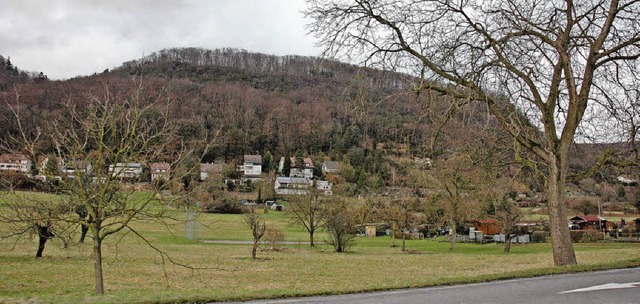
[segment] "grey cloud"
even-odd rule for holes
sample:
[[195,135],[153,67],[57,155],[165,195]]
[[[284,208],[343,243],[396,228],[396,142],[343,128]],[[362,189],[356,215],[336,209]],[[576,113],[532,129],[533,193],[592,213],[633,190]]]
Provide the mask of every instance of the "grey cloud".
[[281,1],[277,0],[167,1],[147,0],[137,1],[123,0],[101,1],[96,0],[38,1],[29,0],[23,1],[0,0],[0,55],[11,56],[13,62],[23,69],[43,71],[53,78],[65,78],[97,72],[160,49],[170,47],[194,46],[207,48],[236,47],[278,55],[292,54],[315,55],[319,53],[313,46],[313,38],[305,36],[303,19],[299,12],[304,6],[304,0]]

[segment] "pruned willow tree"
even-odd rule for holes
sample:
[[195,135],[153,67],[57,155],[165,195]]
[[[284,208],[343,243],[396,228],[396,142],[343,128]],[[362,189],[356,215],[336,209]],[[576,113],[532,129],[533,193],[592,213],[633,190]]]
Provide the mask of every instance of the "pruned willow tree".
[[637,77],[637,60],[640,55],[640,4],[638,0],[607,1],[603,0],[566,1],[552,0],[505,0],[483,1],[455,0],[330,0],[308,0],[305,16],[311,19],[308,29],[317,37],[327,56],[346,56],[366,64],[420,75],[416,92],[436,92],[466,100],[484,102],[501,125],[519,144],[535,156],[524,160],[543,173],[548,204],[555,265],[577,264],[568,229],[564,190],[568,175],[569,150],[578,137],[598,128],[597,124],[608,120],[597,120],[595,114],[625,112],[630,104],[617,91],[625,92],[624,82]]

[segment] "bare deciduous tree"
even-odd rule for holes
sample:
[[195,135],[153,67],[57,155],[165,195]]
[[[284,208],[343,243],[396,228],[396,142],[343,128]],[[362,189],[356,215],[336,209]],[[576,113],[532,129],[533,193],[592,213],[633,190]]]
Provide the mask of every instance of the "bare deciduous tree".
[[[416,86],[416,91],[430,90],[464,99],[484,101],[505,130],[542,161],[548,202],[554,262],[557,266],[577,263],[569,233],[564,191],[567,178],[569,151],[578,134],[587,134],[593,122],[589,114],[600,112],[600,104],[608,104],[607,95],[620,87],[620,82],[611,80],[638,78],[637,60],[640,56],[640,0],[585,1],[528,1],[510,0],[488,1],[400,0],[376,0],[337,1],[309,0],[305,15],[312,20],[309,30],[316,35],[328,56],[343,54],[372,65],[412,72],[424,80]],[[612,109],[629,110],[629,103],[609,103]],[[523,122],[519,113],[524,113],[530,122]]]
[[293,223],[302,226],[309,234],[310,247],[315,247],[314,238],[315,234],[322,226],[325,222],[327,215],[327,208],[325,200],[321,197],[315,187],[314,187],[305,195],[299,195],[292,199],[285,210],[289,215]]
[[499,201],[498,201],[495,207],[497,220],[500,222],[501,228],[501,232],[505,237],[505,243],[504,252],[510,252],[511,246],[511,242],[512,238],[516,236],[516,232],[517,228],[516,224],[521,220],[522,214],[517,204],[513,199],[515,198],[508,195],[506,195]]
[[451,230],[449,236],[451,250],[455,249],[457,231],[457,227],[469,220],[480,214],[483,209],[483,204],[491,197],[492,189],[491,181],[495,180],[495,177],[491,176],[490,172],[474,163],[468,155],[462,154],[437,162],[433,170],[435,177],[440,185],[441,190],[438,196],[434,198],[440,203],[444,213],[445,220],[449,225]]
[[[56,191],[60,194],[60,205],[64,210],[53,213],[48,212],[50,222],[53,227],[62,223],[81,226],[83,241],[85,233],[92,239],[95,274],[95,289],[97,294],[104,294],[102,247],[106,238],[122,231],[128,231],[141,238],[165,258],[178,265],[136,231],[131,224],[139,220],[164,220],[166,202],[159,202],[154,191],[138,191],[130,181],[137,181],[140,173],[135,170],[148,162],[164,157],[181,158],[182,147],[175,137],[175,130],[168,120],[165,104],[160,95],[155,95],[157,99],[147,100],[143,95],[143,86],[138,82],[130,91],[113,94],[106,85],[101,96],[89,93],[87,98],[81,103],[70,100],[64,104],[65,115],[51,122],[46,134],[56,148],[58,156],[65,161],[65,166],[73,170],[72,176],[64,178],[57,177]],[[24,129],[19,129],[25,148],[35,159],[40,133],[30,136]],[[41,218],[40,213],[32,213],[21,220],[26,223]],[[24,119],[17,111],[13,111],[18,122]],[[129,163],[137,163],[136,168],[129,167]],[[16,203],[15,208],[21,208],[24,204]],[[40,227],[50,226],[48,222]]]
[[353,244],[356,231],[357,220],[354,215],[352,210],[345,201],[337,199],[333,199],[330,208],[327,209],[326,222],[323,224],[327,231],[328,237],[327,243],[333,246],[336,252],[343,252],[349,249],[349,247]]
[[257,259],[257,252],[259,245],[260,240],[264,235],[266,231],[266,224],[264,219],[261,215],[257,214],[253,208],[249,208],[244,216],[244,221],[247,228],[251,231],[253,239],[252,248],[252,259]]
[[390,201],[381,208],[378,215],[382,217],[383,220],[398,228],[402,236],[402,244],[401,249],[404,253],[406,249],[406,239],[409,234],[411,229],[422,223],[426,218],[424,211],[425,207],[418,197],[407,195],[409,194],[403,194],[402,196]]

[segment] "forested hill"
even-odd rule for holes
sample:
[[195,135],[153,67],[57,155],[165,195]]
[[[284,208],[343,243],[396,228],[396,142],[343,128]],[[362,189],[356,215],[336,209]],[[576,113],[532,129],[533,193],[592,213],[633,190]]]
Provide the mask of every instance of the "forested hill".
[[[215,144],[204,157],[205,162],[238,160],[244,154],[269,152],[277,157],[297,153],[346,161],[370,175],[388,179],[388,172],[381,160],[390,156],[438,158],[452,151],[464,149],[477,153],[512,147],[512,141],[499,129],[483,103],[455,104],[446,96],[427,92],[417,95],[412,89],[415,80],[406,75],[360,67],[336,61],[302,56],[274,56],[234,49],[209,50],[193,48],[163,50],[140,59],[127,62],[116,68],[89,76],[60,81],[49,81],[44,74],[26,73],[11,64],[9,59],[0,56],[0,98],[18,107],[29,118],[23,122],[23,127],[34,132],[50,127],[52,122],[66,114],[62,102],[84,103],[90,96],[103,97],[107,89],[114,99],[129,96],[141,85],[141,98],[151,101],[160,97],[169,103],[169,113],[185,142],[202,151],[205,141],[215,137]],[[17,126],[9,107],[0,107],[0,132],[5,139],[16,134]],[[54,152],[55,146],[43,138],[40,147],[42,154]],[[594,159],[601,153],[577,152],[591,154],[574,160]],[[571,166],[583,170],[588,167],[580,161]]]
[[[339,159],[350,151],[361,154],[381,148],[386,152],[411,156],[432,157],[440,154],[455,141],[462,143],[477,137],[473,131],[442,132],[441,126],[446,120],[449,127],[458,124],[485,124],[489,118],[482,104],[469,104],[455,111],[443,100],[444,96],[423,94],[418,97],[410,88],[413,84],[406,75],[365,68],[325,59],[297,56],[274,56],[233,49],[210,50],[188,48],[163,50],[140,59],[126,62],[110,71],[63,81],[27,82],[17,85],[21,98],[20,103],[28,108],[34,125],[40,125],[62,115],[60,103],[64,101],[82,102],[89,93],[100,96],[107,86],[114,97],[122,95],[136,88],[132,79],[142,79],[145,97],[150,100],[160,93],[171,100],[171,116],[180,127],[181,134],[187,142],[197,143],[212,134],[219,134],[217,144],[206,157],[205,162],[220,159],[230,160],[248,153],[263,153],[267,151],[279,156],[299,151],[307,155],[322,153]],[[9,115],[3,115],[1,127],[10,134],[14,127]],[[4,95],[12,98],[5,87]]]
[[250,153],[270,151],[276,155],[291,154],[299,151],[307,155],[325,154],[340,159],[349,152],[368,151],[385,148],[387,153],[424,157],[436,157],[444,152],[446,146],[465,145],[484,136],[475,136],[474,127],[464,132],[442,132],[442,126],[445,122],[452,127],[462,124],[471,124],[479,127],[489,120],[483,104],[468,104],[454,111],[444,96],[425,94],[419,97],[411,90],[416,80],[406,75],[362,67],[326,59],[298,56],[276,56],[231,49],[208,50],[195,48],[163,50],[140,59],[126,63],[110,72],[119,76],[142,75],[171,83],[172,90],[181,103],[197,105],[181,109],[206,109],[206,112],[184,113],[182,120],[186,136],[208,132],[202,127],[223,128],[224,142],[210,158],[223,157],[227,159]]
[[364,68],[336,61],[312,57],[296,56],[279,56],[248,52],[244,50],[230,48],[211,50],[196,48],[174,48],[162,50],[138,60],[126,62],[114,71],[121,74],[150,75],[171,78],[187,78],[199,82],[222,81],[242,82],[250,84],[256,88],[272,91],[287,91],[315,85],[319,82],[331,83],[335,85],[350,82],[357,73],[367,74],[372,86],[391,90],[400,89],[404,86],[399,74]]

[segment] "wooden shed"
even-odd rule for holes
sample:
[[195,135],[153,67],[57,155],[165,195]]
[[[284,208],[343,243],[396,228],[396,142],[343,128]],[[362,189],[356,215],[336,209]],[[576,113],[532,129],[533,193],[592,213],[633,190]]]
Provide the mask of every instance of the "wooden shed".
[[476,228],[476,231],[480,231],[481,232],[485,235],[491,235],[500,234],[501,230],[500,222],[498,220],[492,219],[485,219],[481,220],[476,220],[470,223]]

